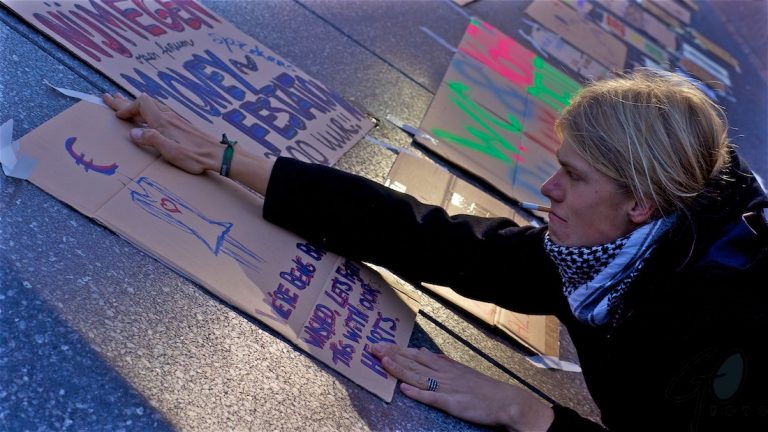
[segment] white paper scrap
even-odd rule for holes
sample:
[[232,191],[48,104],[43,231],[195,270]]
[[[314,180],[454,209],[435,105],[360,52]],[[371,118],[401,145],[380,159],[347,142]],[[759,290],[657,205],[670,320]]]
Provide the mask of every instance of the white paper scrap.
[[536,367],[551,369],[557,369],[570,372],[580,372],[582,371],[579,365],[571,362],[565,361],[553,356],[544,356],[538,355],[536,356],[527,357],[527,360],[534,364]]
[[17,162],[16,153],[18,150],[18,143],[14,142],[12,137],[13,125],[13,119],[10,119],[0,127],[0,163],[6,176],[10,176]]
[[77,91],[59,87],[54,86],[46,80],[44,80],[44,83],[56,90],[67,96],[79,99],[85,101],[89,102],[109,108],[103,101],[101,97],[94,95]]

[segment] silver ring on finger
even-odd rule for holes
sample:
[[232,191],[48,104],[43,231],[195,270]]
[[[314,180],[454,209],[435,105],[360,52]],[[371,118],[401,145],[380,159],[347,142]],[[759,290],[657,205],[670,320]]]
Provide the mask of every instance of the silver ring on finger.
[[428,377],[426,381],[427,383],[427,391],[434,392],[436,392],[439,388],[439,384],[438,380],[431,377]]

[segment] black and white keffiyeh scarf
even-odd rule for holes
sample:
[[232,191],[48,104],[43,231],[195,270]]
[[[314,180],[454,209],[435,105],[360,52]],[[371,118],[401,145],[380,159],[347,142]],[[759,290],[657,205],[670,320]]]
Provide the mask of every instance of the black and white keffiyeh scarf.
[[610,323],[615,324],[623,310],[622,297],[628,287],[644,264],[646,259],[654,247],[659,236],[672,225],[674,217],[670,216],[653,221],[610,243],[589,247],[570,247],[557,245],[551,241],[548,232],[545,237],[545,249],[556,264],[563,281],[563,288],[571,309],[578,320],[595,327]]

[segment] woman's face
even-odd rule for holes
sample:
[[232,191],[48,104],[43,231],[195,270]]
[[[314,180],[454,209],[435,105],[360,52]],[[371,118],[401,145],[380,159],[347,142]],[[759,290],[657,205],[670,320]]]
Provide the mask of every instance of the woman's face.
[[541,186],[541,193],[551,200],[551,213],[549,213],[549,236],[554,243],[565,246],[593,246],[610,242],[632,231],[639,225],[634,212],[636,207],[634,198],[622,192],[612,179],[598,171],[583,158],[577,154],[566,139],[557,152],[557,155],[561,168]]

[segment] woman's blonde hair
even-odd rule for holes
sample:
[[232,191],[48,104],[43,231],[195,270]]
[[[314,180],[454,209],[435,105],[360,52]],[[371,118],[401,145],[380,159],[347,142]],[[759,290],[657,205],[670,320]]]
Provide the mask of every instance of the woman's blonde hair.
[[709,99],[690,82],[672,73],[647,69],[638,69],[632,72],[593,83],[582,89],[565,109],[556,124],[556,130],[562,140],[570,142],[575,151],[599,171],[614,179],[619,186],[641,203],[653,203],[661,215],[684,209],[705,188],[705,183],[717,174],[729,161],[729,145],[726,120],[723,110]]

